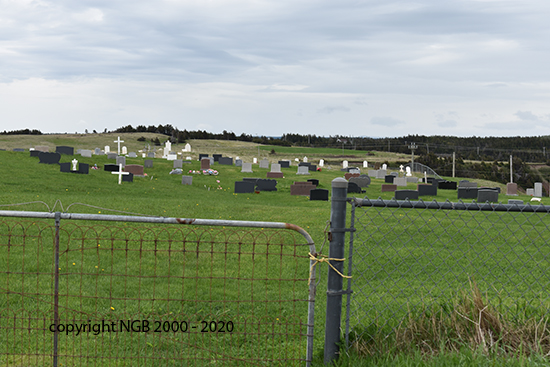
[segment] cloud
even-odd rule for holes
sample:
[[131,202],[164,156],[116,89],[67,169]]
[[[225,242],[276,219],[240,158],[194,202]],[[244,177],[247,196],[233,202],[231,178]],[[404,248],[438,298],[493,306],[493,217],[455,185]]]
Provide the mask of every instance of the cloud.
[[392,127],[405,124],[405,122],[391,117],[372,117],[370,121],[371,124]]
[[448,120],[441,121],[437,123],[437,126],[444,128],[449,128],[456,127],[457,125],[457,121],[448,119]]
[[317,110],[317,113],[326,114],[331,114],[334,112],[348,112],[351,110],[350,109],[344,106],[327,106],[325,107]]
[[299,91],[305,89],[309,87],[307,85],[289,84],[274,84],[269,86],[264,90],[284,91]]
[[536,121],[540,119],[530,111],[517,111],[514,115],[518,117],[522,120],[531,121]]

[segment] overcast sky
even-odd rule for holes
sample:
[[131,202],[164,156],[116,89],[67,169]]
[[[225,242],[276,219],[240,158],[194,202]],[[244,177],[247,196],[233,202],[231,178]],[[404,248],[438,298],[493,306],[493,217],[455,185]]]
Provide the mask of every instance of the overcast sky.
[[122,126],[170,124],[182,130],[232,131],[238,134],[279,136],[285,133],[392,137],[410,134],[472,136],[534,136],[550,134],[550,0],[315,0],[135,0],[57,1],[41,0],[0,0],[0,130],[38,129],[44,132],[75,132],[112,130]]

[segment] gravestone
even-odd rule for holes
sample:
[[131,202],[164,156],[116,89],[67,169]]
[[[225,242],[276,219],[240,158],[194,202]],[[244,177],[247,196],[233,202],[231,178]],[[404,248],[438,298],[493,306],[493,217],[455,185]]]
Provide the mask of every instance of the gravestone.
[[134,152],[130,152],[129,154],[128,152],[128,157],[133,158],[137,158],[137,154]]
[[387,170],[387,164],[386,163],[382,164],[381,170],[382,169],[383,170]]
[[313,201],[328,201],[329,194],[329,190],[325,189],[314,189],[310,190],[310,200]]
[[169,153],[165,158],[170,161],[176,160],[177,158],[177,154],[171,153]]
[[121,148],[120,143],[125,142],[121,140],[120,141],[120,137],[117,137],[117,140],[112,142],[118,143],[117,144],[117,155],[120,155],[121,153]]
[[363,168],[368,168],[368,163],[365,159],[365,161],[363,161]]
[[348,180],[351,182],[353,182],[362,188],[368,187],[370,185],[371,181],[370,177],[366,175],[361,175],[357,177],[352,177]]
[[90,150],[85,149],[81,150],[81,153],[80,153],[82,157],[91,158],[92,156],[92,151]]
[[377,170],[368,170],[368,176],[371,177],[377,178]]
[[309,175],[309,167],[307,166],[299,166],[298,169],[297,174],[300,175]]
[[417,188],[419,197],[420,196],[437,196],[437,186],[429,184],[418,184]]
[[26,150],[22,148],[14,148],[13,151],[16,152],[23,152]]
[[411,168],[412,167],[407,166],[406,168],[405,166],[406,173],[406,177],[412,177]]
[[186,175],[182,176],[182,185],[192,185],[192,183],[193,177],[191,176],[184,176]]
[[[128,172],[123,172],[122,168],[123,168],[121,164],[120,164],[116,167],[119,168],[115,171],[113,171],[110,173],[118,175],[118,183],[120,186],[123,177],[129,176],[132,174]],[[133,178],[132,176],[132,180],[133,182]]]
[[457,199],[477,199],[478,188],[476,187],[461,187],[459,186],[457,190]]
[[397,185],[393,184],[382,184],[381,187],[381,192],[395,192],[397,189]]
[[115,153],[108,153],[107,156],[108,159],[115,159],[119,156]]
[[289,168],[290,166],[290,161],[284,160],[280,161],[278,161],[278,164],[280,164],[281,168]]
[[76,173],[83,174],[88,174],[89,172],[89,164],[83,163],[79,163],[78,171],[76,171]]
[[163,150],[163,158],[167,158],[171,151],[171,143],[168,139],[165,143],[165,146]]
[[277,163],[272,163],[271,166],[271,171],[267,173],[267,177],[270,178],[282,178],[284,177],[282,172],[281,171],[281,165]]
[[320,159],[319,163],[319,167],[324,167],[324,159]]
[[63,163],[59,163],[60,167],[60,172],[70,173],[71,171],[71,164],[70,162],[67,162]]
[[316,188],[319,184],[319,180],[317,179],[309,179],[306,181],[312,183]]
[[543,195],[543,187],[541,182],[535,182],[534,185],[534,196],[538,197],[542,197]]
[[475,182],[470,182],[467,180],[461,180],[460,182],[459,180],[458,188],[477,188],[478,186],[479,185]]
[[407,178],[405,177],[395,177],[393,181],[393,183],[397,185],[399,187],[403,187],[407,186]]
[[396,190],[395,193],[395,199],[398,200],[418,200],[419,198],[419,192],[415,190]]
[[408,183],[416,183],[420,180],[416,177],[406,177],[407,184]]
[[533,188],[530,188],[526,189],[526,195],[533,196],[534,196],[534,192],[535,193]]
[[30,152],[30,156],[33,157],[38,157],[41,152],[36,150],[31,150]]
[[147,152],[147,157],[150,158],[155,158],[155,153],[153,152],[149,152],[148,154]]
[[263,168],[265,169],[269,168],[269,161],[265,158],[260,161],[259,168]]
[[39,158],[39,163],[50,164],[57,164],[60,160],[61,156],[59,153],[55,152],[40,152],[38,156]]
[[507,183],[507,188],[506,186],[507,191],[507,195],[512,196],[517,196],[517,184],[515,183]]
[[524,204],[523,200],[513,199],[508,199],[508,204],[519,205],[524,205]]
[[236,167],[242,167],[243,161],[240,159],[236,159],[235,164]]
[[290,186],[290,195],[295,196],[310,196],[310,191],[316,188],[311,182],[293,182],[295,183]]
[[385,179],[385,178],[387,174],[386,175],[386,170],[384,169],[380,169],[376,171],[376,178],[381,179]]
[[98,149],[97,146],[94,150],[94,154],[96,155],[100,155],[101,151],[99,147]]
[[123,145],[121,154],[124,155],[128,154],[127,148],[128,147],[124,146]]
[[200,161],[204,158],[207,158],[208,156],[208,154],[199,154],[199,156],[198,160]]
[[104,148],[104,150],[105,154],[111,153],[110,152],[110,148],[107,144]]
[[56,148],[56,152],[61,154],[70,155],[74,155],[74,149],[73,147],[65,146],[57,146]]
[[133,182],[133,177],[135,176],[131,173],[127,174],[129,175],[123,175],[122,177],[122,181],[125,182]]
[[257,158],[253,158],[253,164],[257,164]]
[[303,161],[304,162],[306,162],[307,164],[308,160],[307,156],[304,156]]
[[122,164],[122,166],[123,168],[126,164],[126,157],[122,156],[120,156],[116,158],[116,164],[118,165]]
[[235,187],[234,192],[237,193],[254,193],[255,186],[255,182],[245,181],[236,181],[235,183]]
[[174,169],[178,168],[182,168],[183,166],[183,160],[179,159],[177,159],[173,161],[173,167]]
[[153,160],[145,160],[144,163],[144,168],[152,168],[153,166]]
[[35,149],[36,150],[43,152],[49,152],[49,147],[47,146],[36,146]]
[[498,193],[496,190],[492,190],[480,188],[478,191],[477,200],[478,203],[493,202],[498,202]]
[[222,156],[222,154],[213,154],[214,163],[215,162],[219,162],[219,160]]
[[114,172],[119,170],[119,166],[115,164],[105,164],[104,167],[104,171]]
[[384,177],[385,183],[393,184],[394,183],[394,179],[396,177],[392,175],[385,175]]
[[259,191],[277,191],[276,184],[277,186],[277,181],[272,179],[258,179],[256,182],[256,190]]
[[349,173],[349,172],[344,175],[344,178],[349,181],[350,179],[355,177],[359,177],[361,175],[358,173]]
[[348,168],[348,161],[346,160],[344,160],[342,164],[342,168]]
[[128,165],[127,164],[124,168],[125,172],[129,172],[133,174],[135,176],[144,176],[144,166],[140,165],[132,164]]
[[72,171],[76,171],[77,169],[78,160],[74,159],[70,162],[72,163],[72,167],[71,169]]
[[352,182],[348,182],[348,194],[351,193],[364,193],[365,191],[360,188],[356,183]]
[[211,162],[209,158],[207,157],[203,158],[202,158],[200,162],[201,162],[201,166],[200,168],[201,170],[205,170],[210,169],[210,164]]
[[439,181],[438,183],[438,187],[439,189],[450,190],[456,190],[457,188],[457,182],[451,181]]
[[191,146],[188,142],[185,146],[186,147],[182,150],[186,152],[191,152]]
[[218,161],[219,164],[222,165],[233,165],[233,158],[229,157],[220,157]]
[[251,163],[247,163],[243,162],[241,172],[244,173],[252,173],[252,165]]

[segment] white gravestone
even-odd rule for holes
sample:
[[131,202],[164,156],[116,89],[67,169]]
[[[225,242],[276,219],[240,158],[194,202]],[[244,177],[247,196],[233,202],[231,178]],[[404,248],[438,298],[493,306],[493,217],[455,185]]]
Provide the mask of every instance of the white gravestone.
[[111,153],[110,152],[110,148],[108,145],[104,147],[104,150],[105,154]]
[[534,185],[534,196],[538,197],[542,197],[543,195],[543,187],[541,182],[535,182]]
[[170,153],[171,149],[171,143],[168,139],[165,143],[165,146],[163,152],[163,158],[167,158]]
[[346,160],[344,160],[342,164],[344,169],[347,168],[348,168],[348,161]]
[[363,168],[368,168],[368,162],[365,160],[363,163]]
[[123,155],[128,154],[127,149],[126,145],[125,147],[124,145],[122,148],[122,153]]
[[121,150],[120,143],[124,142],[125,141],[121,141],[119,136],[116,141],[113,141],[118,144],[118,148],[117,153],[119,155],[121,154]]
[[324,160],[322,159],[320,159],[319,163],[319,167],[324,167]]
[[253,158],[253,164],[257,164],[257,158]]
[[281,171],[281,166],[280,164],[272,163],[271,166],[271,172],[280,173]]
[[121,185],[122,175],[129,175],[129,172],[123,172],[122,169],[122,164],[119,164],[119,171],[117,172],[115,171],[110,173],[119,175],[118,180],[118,184]]
[[403,168],[405,167],[402,165],[398,166],[400,167],[400,171],[398,172],[403,173],[404,172]]
[[74,159],[70,162],[72,162],[72,170],[74,171],[78,170],[77,169],[78,160]]
[[309,167],[307,166],[299,166],[298,169],[297,174],[300,175],[309,175]]
[[188,142],[185,146],[184,151],[187,152],[191,152],[191,146]]
[[411,168],[408,166],[404,169],[406,169],[406,175],[407,177],[411,177],[412,176],[411,172]]
[[303,158],[303,162],[306,163],[308,162],[308,158],[306,156]]
[[387,170],[387,164],[384,163],[384,165],[383,163],[381,169],[383,170]]

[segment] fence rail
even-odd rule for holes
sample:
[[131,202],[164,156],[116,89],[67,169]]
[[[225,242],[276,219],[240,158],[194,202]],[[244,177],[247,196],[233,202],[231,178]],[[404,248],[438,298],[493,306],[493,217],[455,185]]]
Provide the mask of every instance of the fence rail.
[[312,359],[315,289],[315,266],[307,253],[315,253],[315,245],[307,232],[294,225],[283,223],[59,213],[0,211],[0,248],[0,257],[5,265],[0,272],[0,344],[7,346],[0,351],[0,365],[52,365],[200,365],[217,362],[225,365],[310,364]]

